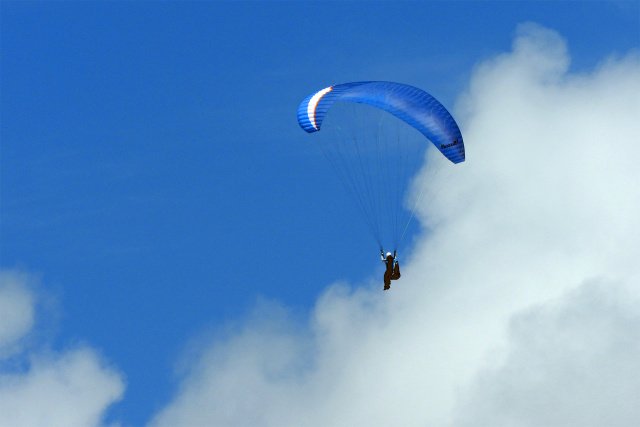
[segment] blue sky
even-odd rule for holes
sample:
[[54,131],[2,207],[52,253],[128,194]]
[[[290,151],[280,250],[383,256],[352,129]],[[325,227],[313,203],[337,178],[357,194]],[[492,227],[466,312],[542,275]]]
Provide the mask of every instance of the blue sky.
[[[297,107],[305,96],[331,84],[364,80],[390,80],[418,86],[435,96],[458,118],[467,148],[467,164],[476,158],[500,163],[503,154],[487,159],[474,153],[474,130],[482,138],[481,110],[484,78],[508,62],[505,55],[516,56],[519,24],[533,22],[558,36],[542,38],[559,64],[567,60],[564,82],[595,81],[607,63],[628,64],[640,45],[640,7],[637,2],[7,2],[1,4],[1,264],[6,282],[24,283],[34,301],[34,327],[2,363],[2,373],[28,372],[34,357],[88,348],[122,380],[124,394],[98,413],[106,422],[143,426],[188,389],[190,366],[201,366],[200,355],[234,342],[264,309],[267,325],[284,309],[288,323],[306,325],[316,314],[338,281],[355,293],[369,291],[372,306],[379,305],[382,269],[376,246],[318,148],[296,124]],[[415,265],[425,266],[419,256],[447,230],[436,213],[424,211],[405,248]],[[595,277],[623,281],[637,273],[618,266],[577,276],[557,272],[574,285]],[[496,139],[505,138],[500,119],[492,127]],[[564,42],[567,57],[558,58],[553,49]],[[552,117],[561,102],[540,108]],[[461,199],[485,193],[470,188]],[[548,209],[562,215],[564,208],[550,204]],[[580,242],[582,229],[566,241]],[[493,169],[518,175],[518,169]],[[441,206],[457,206],[454,197]],[[522,126],[530,134],[542,129]],[[630,219],[638,207],[628,206]],[[499,262],[490,271],[505,270]],[[619,176],[622,183],[634,177]],[[539,245],[549,251],[549,241]]]

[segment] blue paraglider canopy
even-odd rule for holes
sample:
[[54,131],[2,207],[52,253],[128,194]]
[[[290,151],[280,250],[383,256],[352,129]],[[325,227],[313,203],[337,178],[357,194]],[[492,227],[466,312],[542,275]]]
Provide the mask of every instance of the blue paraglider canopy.
[[320,130],[321,125],[330,107],[338,100],[368,104],[386,111],[397,117],[416,129],[432,142],[446,157],[454,163],[465,161],[465,154],[464,145],[460,129],[451,115],[442,104],[429,94],[418,88],[408,85],[390,82],[356,82],[342,84],[328,87],[309,96],[302,102],[298,110],[298,122],[303,129],[310,133]]

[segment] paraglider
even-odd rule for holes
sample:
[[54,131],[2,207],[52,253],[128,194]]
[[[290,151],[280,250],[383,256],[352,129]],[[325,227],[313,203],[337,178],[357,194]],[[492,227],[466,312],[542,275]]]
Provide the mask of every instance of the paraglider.
[[401,276],[398,262],[396,253],[395,251],[393,255],[389,252],[387,253],[385,258],[383,249],[381,251],[381,259],[385,262],[386,268],[383,278],[384,278],[384,286],[383,290],[387,290],[391,288],[390,287],[391,280],[398,280]]
[[[298,108],[298,124],[309,134],[329,134],[324,138],[317,138],[320,147],[355,204],[380,249],[387,268],[384,278],[386,291],[391,280],[396,280],[401,276],[395,253],[404,237],[425,189],[442,166],[442,158],[456,164],[465,161],[464,142],[458,125],[444,106],[431,95],[418,88],[404,84],[380,81],[367,81],[334,85],[316,92],[305,98]],[[393,247],[394,255],[384,256],[383,247]]]

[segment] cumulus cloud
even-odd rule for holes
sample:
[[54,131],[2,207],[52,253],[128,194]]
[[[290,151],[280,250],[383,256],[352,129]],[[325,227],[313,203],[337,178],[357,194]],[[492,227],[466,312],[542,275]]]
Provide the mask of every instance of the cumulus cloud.
[[[155,426],[192,425],[483,425],[514,425],[566,424],[587,420],[608,420],[624,425],[640,425],[640,417],[631,407],[637,403],[639,279],[640,201],[637,189],[640,171],[635,164],[640,151],[640,62],[636,51],[619,58],[605,58],[597,69],[581,74],[571,73],[567,44],[557,32],[530,23],[518,27],[512,50],[478,65],[455,111],[465,138],[468,159],[449,173],[439,193],[424,197],[431,202],[420,207],[419,219],[430,231],[417,240],[415,249],[403,267],[403,278],[382,294],[380,280],[360,286],[332,285],[319,299],[307,323],[300,324],[284,307],[261,306],[253,317],[225,337],[202,341],[198,357],[191,363],[173,400],[150,423]],[[512,411],[500,418],[508,398],[518,401]],[[591,390],[577,393],[581,383]],[[622,411],[617,419],[610,415],[612,410]],[[544,404],[544,416],[537,413]],[[616,393],[615,403],[608,393]]]
[[32,294],[27,287],[28,277],[26,274],[14,271],[0,271],[0,360],[10,356],[19,351],[21,339],[28,334],[32,327],[34,322],[34,299]]
[[92,426],[99,425],[107,407],[122,397],[124,386],[121,375],[104,361],[96,351],[86,346],[80,346],[60,352],[22,345],[23,340],[36,328],[35,318],[38,296],[30,283],[34,282],[34,277],[24,272],[0,271],[0,352],[6,356],[0,362],[0,425],[5,426]]
[[458,407],[456,425],[519,426],[633,426],[640,418],[640,346],[640,301],[614,283],[589,282],[559,299],[535,306],[513,317],[510,322],[508,343],[505,362],[480,374]]

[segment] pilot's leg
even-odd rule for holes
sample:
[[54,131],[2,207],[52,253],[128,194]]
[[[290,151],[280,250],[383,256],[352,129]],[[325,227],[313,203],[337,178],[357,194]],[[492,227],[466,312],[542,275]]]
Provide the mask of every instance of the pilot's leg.
[[386,272],[385,271],[384,278],[384,290],[388,290],[390,287],[391,274],[389,274]]

